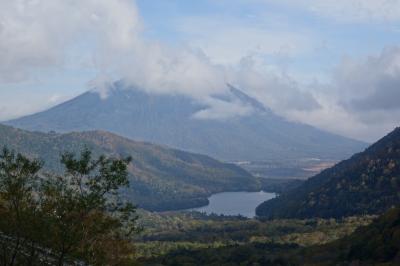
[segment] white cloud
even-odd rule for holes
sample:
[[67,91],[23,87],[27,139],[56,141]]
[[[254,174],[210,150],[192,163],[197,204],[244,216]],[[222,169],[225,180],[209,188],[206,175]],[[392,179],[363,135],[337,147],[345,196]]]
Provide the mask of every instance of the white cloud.
[[141,49],[133,51],[135,54],[131,61],[127,61],[125,65],[120,65],[120,71],[127,80],[138,87],[151,92],[160,93],[178,93],[187,95],[198,99],[206,97],[213,93],[221,92],[225,90],[224,70],[222,67],[211,64],[208,58],[201,54],[186,47],[175,48],[163,46],[159,44],[145,42]]
[[[46,0],[18,0],[14,1],[0,0],[0,82],[11,82],[24,81],[32,77],[32,73],[42,68],[60,67],[64,63],[66,55],[74,45],[88,39],[93,39],[92,45],[97,47],[97,56],[110,49],[120,50],[129,49],[133,45],[140,27],[140,23],[136,8],[129,0],[117,0],[113,1],[101,0],[89,0],[85,1],[77,0],[64,1]],[[96,63],[101,65],[101,60]]]
[[252,114],[254,112],[253,108],[242,103],[238,101],[231,102],[227,102],[213,98],[208,98],[205,102],[209,107],[209,108],[201,110],[194,114],[192,118],[199,119],[228,119],[234,116],[244,116]]

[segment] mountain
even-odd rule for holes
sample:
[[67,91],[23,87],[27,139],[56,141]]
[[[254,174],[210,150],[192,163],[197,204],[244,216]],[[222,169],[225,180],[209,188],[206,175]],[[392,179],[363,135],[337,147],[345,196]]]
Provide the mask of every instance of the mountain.
[[206,154],[222,160],[261,160],[270,159],[316,157],[320,158],[341,159],[363,149],[367,144],[325,132],[304,124],[290,122],[276,115],[258,101],[230,85],[230,92],[226,95],[220,95],[213,98],[228,104],[236,101],[253,110],[252,115],[221,119],[201,119],[194,116],[200,111],[204,110],[208,107],[182,95],[163,95],[149,94],[143,91],[132,88],[127,88],[119,81],[114,89],[110,89],[108,97],[103,99],[96,92],[87,92],[73,99],[43,112],[6,122],[5,124],[28,130],[47,132],[51,131],[62,132],[93,130],[106,130],[128,138],[162,144],[183,150]]
[[19,152],[34,157],[39,157],[44,161],[46,170],[57,172],[61,171],[60,154],[65,151],[78,153],[85,146],[91,149],[95,155],[105,154],[109,156],[132,156],[133,160],[129,168],[130,188],[123,191],[125,196],[141,207],[150,210],[167,210],[193,207],[206,204],[209,194],[225,191],[253,191],[261,189],[257,179],[241,168],[232,164],[222,163],[207,156],[195,154],[142,142],[137,142],[104,131],[78,132],[65,134],[30,132],[6,126],[0,124],[0,147],[6,146]]
[[371,146],[363,152],[355,155],[349,159],[341,162],[334,166],[309,179],[301,185],[288,193],[284,193],[277,198],[266,202],[257,207],[256,211],[257,215],[269,218],[279,218],[340,217],[353,215],[370,214],[378,214],[382,213],[391,207],[400,204],[400,128],[398,128]]

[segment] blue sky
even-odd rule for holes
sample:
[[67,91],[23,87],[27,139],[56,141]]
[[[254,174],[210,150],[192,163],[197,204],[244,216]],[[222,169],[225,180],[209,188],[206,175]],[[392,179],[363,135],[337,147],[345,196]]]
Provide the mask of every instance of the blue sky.
[[[385,109],[385,102],[400,95],[399,89],[386,88],[384,84],[400,82],[400,0],[329,0],[321,1],[299,0],[136,0],[35,1],[23,0],[18,2],[0,1],[0,57],[3,61],[0,65],[0,120],[5,120],[42,110],[68,99],[96,86],[104,94],[103,84],[123,77],[147,91],[162,93],[183,93],[202,100],[212,93],[224,91],[224,82],[234,83],[287,119],[306,123],[340,134],[364,140],[372,141],[399,124],[400,105]],[[375,99],[383,103],[372,102],[371,109],[360,108]]]

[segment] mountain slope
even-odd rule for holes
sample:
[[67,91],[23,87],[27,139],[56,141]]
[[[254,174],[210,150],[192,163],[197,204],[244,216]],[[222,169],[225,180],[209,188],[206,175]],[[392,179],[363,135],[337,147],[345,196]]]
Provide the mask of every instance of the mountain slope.
[[46,132],[50,131],[65,132],[102,129],[133,139],[163,144],[180,149],[209,155],[219,159],[228,160],[256,160],[305,157],[317,157],[335,159],[341,159],[359,151],[366,146],[364,143],[328,133],[306,125],[290,122],[276,115],[256,100],[230,85],[230,94],[221,97],[220,101],[231,102],[239,102],[255,111],[250,115],[220,120],[195,118],[194,115],[207,107],[183,96],[175,95],[155,95],[131,88],[127,89],[119,82],[116,89],[112,90],[107,98],[103,99],[96,93],[88,92],[46,111],[11,121],[5,123],[22,129]]
[[260,188],[259,182],[247,172],[234,165],[219,162],[207,156],[190,153],[142,142],[133,141],[107,132],[97,131],[62,134],[30,132],[6,126],[0,125],[0,147],[6,146],[19,152],[32,156],[39,157],[44,160],[46,169],[54,171],[60,171],[59,154],[65,151],[79,152],[85,145],[94,151],[94,155],[106,154],[110,156],[132,156],[133,160],[129,170],[131,184],[130,188],[124,191],[126,196],[141,207],[151,210],[166,210],[192,207],[207,203],[207,197],[212,193],[227,191],[247,190],[254,191]]
[[328,217],[338,217],[363,214],[378,214],[383,212],[389,208],[400,203],[400,128],[398,128],[364,151],[307,180],[304,184],[288,193],[283,194],[277,198],[261,204],[257,209],[257,215],[272,218],[289,218]]

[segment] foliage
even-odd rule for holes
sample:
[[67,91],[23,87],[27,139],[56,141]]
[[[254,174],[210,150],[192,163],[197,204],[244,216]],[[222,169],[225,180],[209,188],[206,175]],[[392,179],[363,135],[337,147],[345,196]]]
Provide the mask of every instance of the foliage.
[[[0,228],[2,252],[1,255],[1,263],[4,265],[15,265],[22,246],[30,246],[30,249],[43,239],[42,214],[39,206],[40,200],[35,194],[39,184],[39,178],[37,174],[43,164],[37,160],[30,160],[20,154],[16,155],[14,152],[4,149],[0,155]],[[5,236],[12,237],[12,242],[8,240]]]
[[38,175],[43,163],[5,149],[0,157],[0,213],[2,218],[0,224],[2,250],[1,259],[4,265],[19,265],[25,263],[32,265],[47,263],[58,265],[63,265],[68,262],[82,261],[94,265],[120,265],[127,261],[132,253],[132,246],[130,238],[136,228],[135,223],[137,218],[134,206],[121,200],[118,191],[120,187],[128,185],[127,170],[130,158],[122,159],[113,159],[103,156],[93,159],[90,151],[86,149],[82,151],[80,157],[76,158],[73,153],[64,153],[61,158],[61,162],[65,167],[64,174],[58,176],[50,174],[44,176]]

